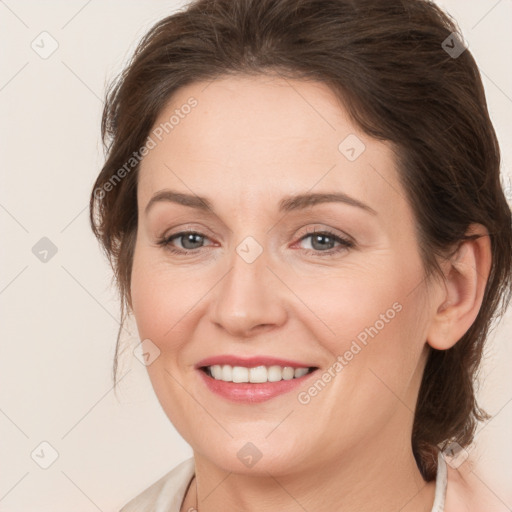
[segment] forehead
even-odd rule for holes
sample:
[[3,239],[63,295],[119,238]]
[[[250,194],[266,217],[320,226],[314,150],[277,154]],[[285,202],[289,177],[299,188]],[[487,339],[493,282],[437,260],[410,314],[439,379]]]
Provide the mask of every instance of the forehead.
[[362,132],[350,119],[341,102],[325,84],[264,76],[235,76],[219,78],[211,82],[197,82],[178,90],[160,113],[150,134],[155,146],[142,160],[138,185],[142,208],[154,192],[167,187],[212,198],[214,202],[238,202],[240,207],[251,205],[262,208],[264,204],[277,203],[283,195],[308,192],[341,191],[357,197],[384,214],[391,204],[405,203],[396,172],[394,153],[387,143],[372,139]]

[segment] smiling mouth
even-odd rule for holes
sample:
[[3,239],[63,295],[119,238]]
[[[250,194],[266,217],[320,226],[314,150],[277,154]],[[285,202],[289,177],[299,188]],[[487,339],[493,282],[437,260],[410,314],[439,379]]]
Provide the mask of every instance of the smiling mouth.
[[200,370],[213,379],[219,381],[237,383],[257,383],[278,382],[284,380],[291,380],[298,379],[315,371],[318,367],[304,367],[278,366],[280,365],[248,367],[225,365],[200,366]]

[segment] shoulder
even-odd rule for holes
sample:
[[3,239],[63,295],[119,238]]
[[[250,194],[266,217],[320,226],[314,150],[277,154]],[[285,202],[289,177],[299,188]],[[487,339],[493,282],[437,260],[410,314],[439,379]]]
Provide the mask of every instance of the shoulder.
[[170,471],[123,506],[119,512],[171,512],[178,511],[187,487],[195,472],[194,457],[184,461]]
[[504,505],[481,479],[476,475],[474,463],[469,460],[456,469],[447,464],[447,484],[445,506],[445,512],[487,512],[504,512]]

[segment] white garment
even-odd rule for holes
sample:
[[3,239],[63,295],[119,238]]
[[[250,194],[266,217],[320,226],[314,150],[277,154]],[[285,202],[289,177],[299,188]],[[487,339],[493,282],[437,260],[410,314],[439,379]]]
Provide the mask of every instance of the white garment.
[[[184,461],[157,481],[125,505],[119,512],[179,512],[185,495],[186,490],[195,472],[194,458],[193,457]],[[447,469],[445,459],[439,451],[434,504],[431,512],[443,512],[447,485]]]

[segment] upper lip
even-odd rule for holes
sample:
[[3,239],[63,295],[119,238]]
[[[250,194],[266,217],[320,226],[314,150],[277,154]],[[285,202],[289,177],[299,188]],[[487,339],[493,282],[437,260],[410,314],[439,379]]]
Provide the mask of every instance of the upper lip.
[[277,366],[299,368],[307,368],[314,367],[310,364],[297,361],[269,356],[259,356],[243,357],[232,355],[218,355],[216,356],[208,357],[198,362],[195,367],[198,369],[204,367],[216,365],[223,365],[238,366],[250,368],[260,366]]

